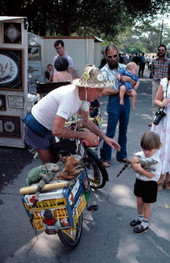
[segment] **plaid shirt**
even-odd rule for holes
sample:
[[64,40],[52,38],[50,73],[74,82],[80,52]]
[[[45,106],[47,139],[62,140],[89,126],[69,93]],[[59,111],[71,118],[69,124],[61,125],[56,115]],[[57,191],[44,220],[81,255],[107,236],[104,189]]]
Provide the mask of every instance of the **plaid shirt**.
[[167,77],[168,67],[168,66],[170,63],[170,59],[166,58],[165,58],[163,62],[159,60],[159,58],[158,58],[154,60],[153,61],[151,67],[152,77],[153,75],[153,80],[159,80],[165,77]]

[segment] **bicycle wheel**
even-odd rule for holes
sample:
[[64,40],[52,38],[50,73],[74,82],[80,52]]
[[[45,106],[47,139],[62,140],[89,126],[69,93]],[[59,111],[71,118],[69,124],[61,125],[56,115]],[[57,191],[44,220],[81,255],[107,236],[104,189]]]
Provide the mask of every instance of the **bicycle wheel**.
[[98,189],[103,188],[108,180],[108,174],[105,168],[98,157],[97,156],[94,151],[86,147],[85,149],[87,153],[87,157],[84,158],[84,162],[86,167],[88,177],[90,181],[90,186],[94,189]]
[[67,230],[60,230],[58,231],[58,235],[63,245],[68,249],[74,249],[78,244],[80,240],[82,232],[83,222],[83,214],[82,212],[78,219],[76,225],[74,227]]

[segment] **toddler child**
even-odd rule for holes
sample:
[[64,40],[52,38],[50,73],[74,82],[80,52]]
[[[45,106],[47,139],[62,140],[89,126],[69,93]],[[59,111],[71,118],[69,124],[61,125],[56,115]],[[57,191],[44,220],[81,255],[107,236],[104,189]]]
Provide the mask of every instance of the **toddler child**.
[[[132,167],[136,174],[136,181],[134,187],[134,193],[137,199],[137,210],[138,214],[137,218],[130,222],[130,226],[134,227],[133,232],[135,234],[140,234],[149,230],[148,226],[151,215],[151,204],[157,201],[157,183],[161,174],[162,166],[159,156],[159,152],[158,150],[161,146],[160,138],[158,134],[154,132],[150,131],[144,133],[141,139],[141,144],[142,151],[136,153],[132,160]],[[142,168],[140,161],[144,161],[142,162],[145,163],[145,168]]]
[[[139,86],[139,81],[137,75],[136,77],[138,67],[137,67],[136,63],[132,62],[130,62],[126,65],[126,69],[124,69],[118,72],[117,77],[117,78],[119,81],[120,94],[119,92],[120,100],[120,104],[123,105],[124,105],[124,101],[123,100],[125,92],[130,90],[130,96],[132,96],[132,108],[136,109],[135,108],[135,106],[137,95],[136,91]],[[123,76],[123,75],[131,77],[136,83],[134,87],[131,82],[121,82],[121,76]]]

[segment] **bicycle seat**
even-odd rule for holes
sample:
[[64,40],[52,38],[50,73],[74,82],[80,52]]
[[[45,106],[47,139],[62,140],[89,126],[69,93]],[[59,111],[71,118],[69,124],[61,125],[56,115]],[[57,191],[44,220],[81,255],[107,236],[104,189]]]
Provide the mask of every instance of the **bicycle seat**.
[[52,144],[50,147],[50,151],[58,153],[59,153],[63,154],[61,153],[67,154],[72,153],[70,154],[75,154],[76,152],[77,147],[76,142],[75,140],[65,139],[61,139],[58,143]]

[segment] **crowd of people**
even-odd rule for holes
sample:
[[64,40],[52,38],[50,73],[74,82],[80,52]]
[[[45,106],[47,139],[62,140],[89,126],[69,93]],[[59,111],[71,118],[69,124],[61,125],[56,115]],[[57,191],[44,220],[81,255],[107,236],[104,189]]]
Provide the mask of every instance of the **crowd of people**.
[[[46,74],[48,82],[57,82],[70,81],[70,85],[64,86],[54,90],[41,99],[37,104],[33,106],[31,113],[25,117],[25,135],[26,143],[35,148],[40,158],[43,163],[56,161],[49,149],[51,144],[55,142],[55,137],[75,138],[84,139],[93,144],[96,139],[96,135],[100,137],[103,141],[101,152],[101,161],[105,167],[109,167],[111,162],[112,154],[112,149],[116,150],[116,158],[118,162],[129,162],[127,150],[127,134],[131,105],[130,100],[132,96],[132,106],[134,109],[137,95],[136,91],[140,84],[139,77],[143,77],[146,60],[143,52],[139,57],[136,53],[130,60],[125,63],[121,63],[119,51],[115,45],[109,44],[105,49],[104,57],[98,69],[95,65],[85,66],[81,77],[76,79],[72,79],[73,65],[73,59],[65,52],[63,40],[57,40],[54,44],[57,54],[54,58],[53,64],[48,64],[48,69]],[[136,180],[134,188],[134,193],[137,199],[137,208],[138,216],[129,224],[134,227],[133,231],[136,235],[145,232],[150,228],[148,226],[151,215],[151,203],[157,202],[157,190],[170,189],[170,149],[169,145],[170,141],[170,61],[166,56],[166,45],[159,45],[157,56],[153,61],[151,67],[151,71],[153,80],[152,85],[152,105],[154,109],[155,105],[162,108],[165,114],[158,125],[151,123],[151,131],[144,133],[141,139],[141,145],[142,151],[135,154],[131,161],[132,167],[136,174]],[[108,96],[107,111],[108,116],[107,121],[107,129],[105,135],[89,118],[89,104],[102,96]],[[89,130],[85,132],[69,130],[65,127],[65,121],[78,111],[80,112],[82,117],[81,124]],[[118,143],[113,139],[117,129],[118,125]],[[151,164],[146,168],[141,165],[141,161]]]

